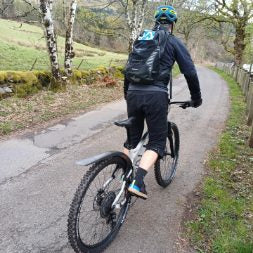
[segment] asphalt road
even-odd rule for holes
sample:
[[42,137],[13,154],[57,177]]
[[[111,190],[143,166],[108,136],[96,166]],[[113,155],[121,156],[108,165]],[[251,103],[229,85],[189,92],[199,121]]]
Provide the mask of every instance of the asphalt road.
[[[75,165],[75,161],[104,151],[121,149],[125,136],[124,130],[113,125],[113,120],[124,117],[125,107],[124,101],[117,101],[104,107],[76,118],[70,119],[57,125],[41,131],[24,135],[0,143],[0,253],[73,252],[67,241],[67,217],[69,208],[74,192],[87,168]],[[204,104],[198,109],[190,108],[185,110],[175,107],[171,108],[170,119],[179,126],[181,137],[180,159],[175,181],[166,189],[161,189],[155,182],[154,175],[151,170],[146,180],[149,197],[147,201],[139,200],[128,213],[127,219],[116,239],[106,251],[107,253],[122,252],[164,253],[185,252],[190,252],[180,234],[181,228],[180,226],[186,202],[187,195],[192,192],[201,179],[204,173],[204,162],[208,151],[215,147],[218,136],[224,126],[229,106],[228,90],[225,82],[215,73],[203,67],[199,67],[198,71],[200,78]],[[174,82],[174,100],[186,100],[190,97],[185,80],[181,77]]]

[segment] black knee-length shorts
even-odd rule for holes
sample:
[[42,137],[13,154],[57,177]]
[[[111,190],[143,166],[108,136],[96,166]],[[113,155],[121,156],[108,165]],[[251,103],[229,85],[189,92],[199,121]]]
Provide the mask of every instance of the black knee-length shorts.
[[168,131],[167,115],[168,113],[168,103],[169,101],[167,93],[158,91],[128,91],[127,98],[127,105],[128,117],[135,117],[136,119],[133,124],[130,130],[130,140],[131,141],[127,140],[124,145],[127,149],[131,149],[135,148],[141,139],[143,133],[144,127],[144,120],[146,120],[148,130],[149,134],[149,141],[146,149],[151,150],[157,153],[159,157],[163,157],[165,148]]

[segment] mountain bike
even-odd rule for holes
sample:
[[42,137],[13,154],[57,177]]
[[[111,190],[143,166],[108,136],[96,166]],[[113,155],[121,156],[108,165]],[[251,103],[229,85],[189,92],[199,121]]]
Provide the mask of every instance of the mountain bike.
[[[82,179],[72,201],[68,217],[68,237],[71,245],[75,252],[82,253],[91,253],[102,252],[113,240],[116,236],[121,226],[124,222],[133,197],[127,190],[135,175],[135,173],[148,140],[148,132],[144,133],[136,148],[130,151],[129,157],[123,153],[116,151],[108,152],[76,162],[82,166],[92,165]],[[174,178],[178,162],[180,141],[178,128],[175,123],[168,121],[168,134],[166,144],[165,156],[161,159],[157,160],[154,167],[156,181],[161,186],[165,188],[171,183]],[[128,140],[130,140],[130,129],[135,118],[131,117],[126,120],[115,122],[115,125],[126,128]],[[191,101],[185,102],[170,102],[168,105],[177,104],[184,109],[192,106]]]

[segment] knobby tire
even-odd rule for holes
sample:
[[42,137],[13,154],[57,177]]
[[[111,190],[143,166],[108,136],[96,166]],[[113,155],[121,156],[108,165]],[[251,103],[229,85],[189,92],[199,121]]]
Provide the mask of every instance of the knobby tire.
[[101,252],[106,249],[106,248],[113,240],[116,236],[120,228],[123,223],[127,213],[129,205],[129,197],[127,197],[126,203],[121,207],[117,221],[112,230],[103,240],[95,245],[88,245],[83,242],[79,234],[79,227],[78,229],[79,221],[79,212],[82,205],[83,200],[92,182],[101,171],[109,165],[113,164],[121,166],[126,169],[126,164],[122,158],[118,157],[115,157],[105,160],[91,166],[87,172],[82,179],[76,192],[73,199],[70,209],[68,219],[68,235],[69,241],[71,245],[75,252],[80,253],[96,253]]
[[[161,169],[161,167],[165,165],[162,163],[166,160],[158,159],[154,167],[155,176],[157,183],[161,186],[165,188],[166,187],[173,181],[175,174],[177,166],[178,161],[180,144],[180,140],[179,131],[177,126],[175,123],[171,122],[170,124],[169,122],[169,127],[171,127],[172,138],[173,140],[173,144],[175,155],[174,159],[169,155],[165,156],[164,159],[172,159],[173,163],[169,168],[165,168],[165,170],[171,170],[168,178],[163,178]],[[170,147],[171,143],[169,139],[169,137],[170,129],[168,132],[168,136],[166,142],[166,150],[170,152],[171,154],[171,149]]]

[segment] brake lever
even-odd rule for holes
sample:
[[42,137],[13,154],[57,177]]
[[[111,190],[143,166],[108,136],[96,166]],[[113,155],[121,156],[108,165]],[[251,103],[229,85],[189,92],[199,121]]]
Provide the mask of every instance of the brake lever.
[[180,106],[182,109],[185,109],[192,106],[191,103],[191,101],[187,101],[189,102],[186,102]]
[[185,109],[189,106],[184,105],[179,106],[183,109]]

